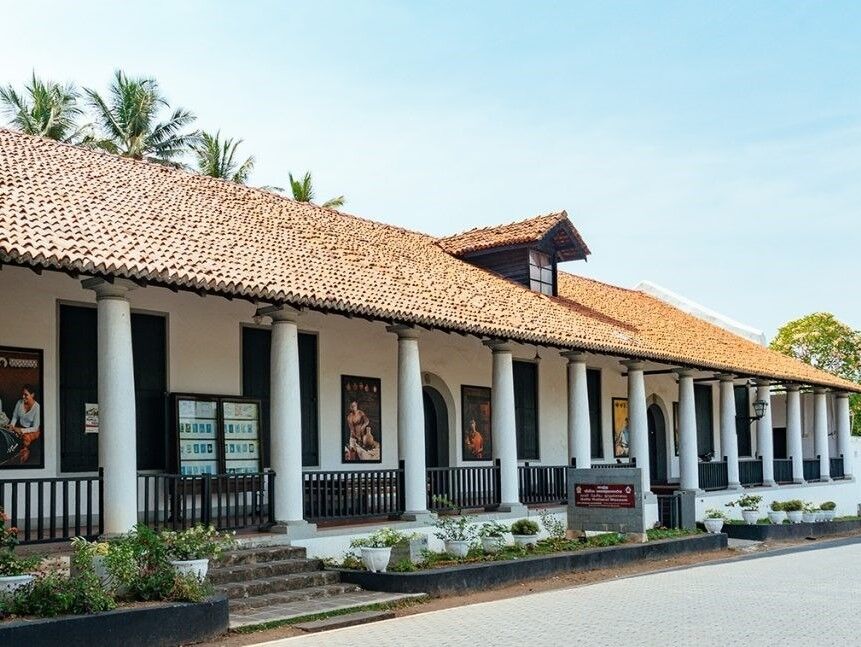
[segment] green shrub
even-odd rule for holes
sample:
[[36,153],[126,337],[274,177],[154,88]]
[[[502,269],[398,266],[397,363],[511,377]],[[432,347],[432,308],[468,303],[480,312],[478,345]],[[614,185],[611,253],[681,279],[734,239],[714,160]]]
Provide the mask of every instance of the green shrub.
[[537,535],[539,531],[539,525],[534,521],[530,519],[520,519],[511,524],[511,533],[514,535]]
[[352,539],[350,546],[353,548],[359,548],[363,547],[372,548],[381,548],[392,547],[409,542],[413,535],[409,535],[390,528],[383,528],[373,533],[367,537]]
[[782,507],[784,511],[791,512],[795,512],[802,511],[804,506],[803,501],[796,499],[783,502]]
[[541,524],[550,537],[557,540],[565,538],[566,530],[566,523],[546,510],[542,510],[539,514]]
[[7,602],[7,607],[10,613],[43,617],[73,614],[88,614],[106,611],[115,608],[116,604],[112,597],[102,589],[101,584],[95,574],[90,571],[84,571],[70,577],[54,573],[38,577],[32,584],[15,592]]
[[174,560],[216,559],[227,549],[235,544],[234,533],[226,532],[221,534],[212,526],[197,525],[182,531],[163,531],[160,536],[165,545],[167,553]]
[[492,522],[487,522],[482,525],[479,531],[479,537],[496,538],[501,538],[505,536],[505,534],[509,532],[508,526],[496,521],[490,521]]
[[471,541],[475,540],[477,534],[477,530],[472,524],[476,518],[472,516],[459,516],[455,517],[439,517],[435,525],[437,529],[434,535],[439,539],[443,541]]
[[826,501],[820,505],[820,509],[828,511],[837,509],[836,508],[836,503],[832,501]]
[[773,501],[770,506],[770,509],[775,512],[782,511],[784,510],[784,503],[779,501]]

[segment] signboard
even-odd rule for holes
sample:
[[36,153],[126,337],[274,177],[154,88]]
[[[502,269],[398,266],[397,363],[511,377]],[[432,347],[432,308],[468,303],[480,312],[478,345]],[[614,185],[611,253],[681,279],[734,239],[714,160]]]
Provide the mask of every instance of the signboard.
[[621,484],[578,483],[574,488],[575,496],[575,505],[579,507],[600,508],[634,508],[636,504],[634,494],[635,490],[631,485]]

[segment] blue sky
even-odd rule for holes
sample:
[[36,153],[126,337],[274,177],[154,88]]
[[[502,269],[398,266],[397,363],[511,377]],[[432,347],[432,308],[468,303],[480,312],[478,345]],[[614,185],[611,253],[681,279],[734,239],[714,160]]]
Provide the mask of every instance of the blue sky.
[[194,110],[202,127],[245,139],[244,149],[258,158],[253,184],[285,185],[287,172],[313,171],[320,199],[345,193],[348,212],[439,235],[565,208],[593,251],[588,263],[568,263],[565,269],[628,287],[646,278],[772,334],[782,322],[812,311],[829,310],[854,327],[861,328],[861,226],[861,3],[755,2],[568,3],[438,2],[151,2],[145,3],[86,2],[8,3],[0,12],[7,26],[0,44],[0,81],[21,85],[34,68],[39,75],[104,89],[114,68],[157,78],[171,102]]

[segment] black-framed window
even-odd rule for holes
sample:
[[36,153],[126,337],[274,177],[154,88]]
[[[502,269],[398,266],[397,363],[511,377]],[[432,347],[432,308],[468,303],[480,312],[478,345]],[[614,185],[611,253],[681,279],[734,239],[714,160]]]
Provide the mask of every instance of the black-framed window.
[[517,444],[517,458],[521,460],[538,460],[540,456],[539,449],[538,404],[538,364],[534,362],[522,361],[513,361],[513,373],[515,404],[515,417]]
[[534,249],[529,249],[529,267],[530,289],[540,293],[553,296],[554,292],[554,269],[552,259],[550,254]]
[[[264,466],[270,466],[270,367],[271,329],[243,326],[242,331],[242,396],[259,399],[261,403],[261,438]],[[318,398],[317,335],[299,332],[298,341],[300,380],[300,396],[302,439],[302,466],[319,466]]]
[[713,398],[711,385],[697,384],[694,387],[698,455],[706,454],[714,451],[713,436]]
[[[58,361],[59,372],[60,458],[62,472],[94,471],[98,469],[98,433],[85,433],[85,405],[98,403],[97,309],[91,306],[59,304],[59,338]],[[167,388],[167,323],[164,315],[131,312],[131,326],[135,389],[137,469],[166,469],[168,437],[166,392]]]
[[604,459],[604,452],[601,407],[601,373],[600,369],[587,369],[587,382],[588,404],[590,420],[591,446],[591,458],[596,459]]
[[750,392],[747,386],[742,385],[734,387],[734,391],[736,411],[736,427],[738,450],[739,457],[747,457],[752,456],[752,441],[751,437],[752,431],[749,418],[750,414]]

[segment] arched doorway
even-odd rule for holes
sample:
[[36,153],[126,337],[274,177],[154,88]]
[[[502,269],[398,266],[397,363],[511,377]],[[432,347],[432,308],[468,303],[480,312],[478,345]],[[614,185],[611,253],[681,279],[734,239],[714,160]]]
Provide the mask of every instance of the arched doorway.
[[660,406],[652,403],[647,410],[649,449],[651,484],[667,484],[667,479],[666,424],[665,417]]
[[423,389],[423,396],[425,431],[426,467],[449,467],[449,419],[447,406],[443,397],[435,388],[425,385]]

